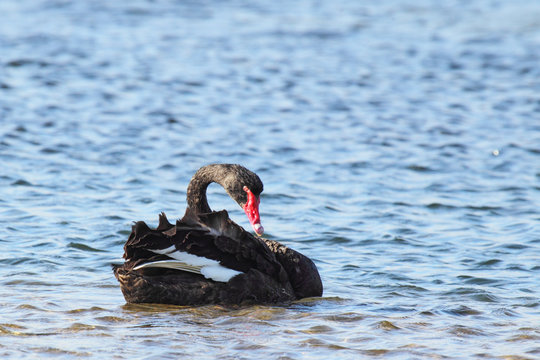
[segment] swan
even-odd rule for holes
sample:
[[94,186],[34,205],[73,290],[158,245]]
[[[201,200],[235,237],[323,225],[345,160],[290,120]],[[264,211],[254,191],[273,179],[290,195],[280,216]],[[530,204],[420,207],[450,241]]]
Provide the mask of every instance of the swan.
[[[182,305],[226,304],[264,304],[288,302],[302,298],[322,296],[323,286],[316,266],[309,258],[275,241],[263,238],[264,229],[261,225],[259,211],[260,195],[263,190],[263,183],[255,173],[238,164],[210,164],[199,169],[192,178],[187,189],[187,209],[182,219],[171,225],[164,213],[160,213],[158,228],[152,229],[142,221],[136,222],[124,247],[124,264],[113,266],[113,271],[127,303],[156,303]],[[209,184],[214,182],[220,184],[245,212],[256,236],[245,230],[230,219],[226,210],[212,211],[207,203],[206,191]]]

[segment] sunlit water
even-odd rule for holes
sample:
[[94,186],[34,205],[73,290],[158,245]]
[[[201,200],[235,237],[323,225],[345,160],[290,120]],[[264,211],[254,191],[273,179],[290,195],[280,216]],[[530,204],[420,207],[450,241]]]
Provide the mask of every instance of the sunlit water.
[[[4,358],[36,357],[248,359],[477,358],[540,359],[540,3],[536,1],[277,1],[72,1],[21,0],[0,2],[0,357]],[[119,260],[133,220],[144,220],[155,226],[160,210],[173,218],[183,216],[187,183],[196,169],[210,162],[241,163],[258,173],[266,185],[260,210],[267,235],[305,253],[316,262],[325,285],[324,297],[287,305],[226,308],[220,306],[190,307],[126,305],[109,265]],[[208,196],[214,209],[227,208],[236,222],[248,227],[243,211],[215,185]]]

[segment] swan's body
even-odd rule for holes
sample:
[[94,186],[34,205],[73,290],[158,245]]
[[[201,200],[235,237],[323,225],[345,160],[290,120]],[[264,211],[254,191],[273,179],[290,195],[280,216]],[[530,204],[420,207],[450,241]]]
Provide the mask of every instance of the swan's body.
[[174,225],[169,223],[164,213],[160,215],[159,227],[151,229],[143,222],[137,222],[133,227],[132,232],[124,247],[125,264],[113,267],[116,275],[127,303],[162,303],[182,305],[214,304],[267,303],[285,302],[302,298],[322,295],[322,285],[316,266],[309,258],[276,242],[254,236],[230,220],[226,211],[212,212],[206,200],[206,188],[210,182],[219,182],[245,211],[256,233],[261,234],[263,229],[260,223],[258,210],[259,196],[262,191],[262,183],[256,174],[238,165],[206,165],[195,174],[188,187],[188,207],[183,218]]

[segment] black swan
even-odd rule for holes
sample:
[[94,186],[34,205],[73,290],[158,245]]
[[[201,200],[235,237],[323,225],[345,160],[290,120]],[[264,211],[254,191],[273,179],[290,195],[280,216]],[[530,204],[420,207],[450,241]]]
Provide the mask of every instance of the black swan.
[[114,275],[120,283],[122,293],[128,303],[161,303],[181,305],[224,304],[256,304],[281,303],[308,297],[321,296],[323,291],[322,283],[315,264],[307,257],[277,242],[252,235],[230,219],[226,211],[212,211],[207,203],[206,190],[210,183],[215,182],[223,186],[227,192],[244,210],[256,234],[261,236],[263,232],[258,210],[263,184],[257,175],[244,167],[236,164],[212,164],[200,168],[190,181],[187,191],[187,209],[183,218],[174,225],[169,223],[164,213],[160,214],[158,227],[152,230],[142,221],[135,223],[124,247],[124,265],[113,265]]

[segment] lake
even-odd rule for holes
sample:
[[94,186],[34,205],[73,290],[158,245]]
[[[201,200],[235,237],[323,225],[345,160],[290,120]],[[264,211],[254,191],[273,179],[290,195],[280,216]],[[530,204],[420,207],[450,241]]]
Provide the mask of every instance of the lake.
[[[105,1],[21,0],[0,2],[0,313],[0,354],[2,358],[227,359],[349,359],[369,358],[418,359],[540,359],[540,20],[540,2],[531,0],[505,1],[284,1]],[[259,206],[267,237],[282,242],[315,260],[325,286],[324,296],[273,306],[212,306],[190,307],[126,304],[110,266],[120,261],[133,221],[142,220],[156,227],[159,212],[165,211],[171,220],[183,216],[187,184],[197,168],[213,162],[242,164],[258,174],[266,186]],[[215,210],[227,208],[232,219],[249,230],[247,218],[220,186],[209,187],[209,204]]]

